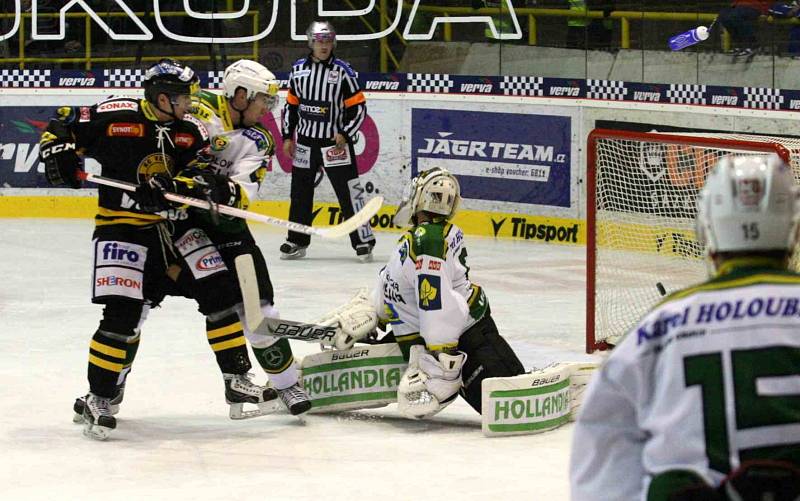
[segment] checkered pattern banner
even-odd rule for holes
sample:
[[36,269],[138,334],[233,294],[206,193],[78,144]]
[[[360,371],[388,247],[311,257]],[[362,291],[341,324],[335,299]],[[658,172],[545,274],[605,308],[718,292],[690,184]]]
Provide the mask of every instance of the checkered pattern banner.
[[503,76],[500,87],[504,95],[519,96],[543,96],[543,77],[513,76]]
[[51,83],[50,79],[51,75],[51,70],[42,70],[36,69],[32,70],[4,69],[0,71],[0,87],[30,88],[45,87],[50,87]]
[[454,84],[453,80],[446,74],[431,74],[407,73],[408,83],[407,91],[411,92],[447,93],[449,93]]
[[686,104],[705,105],[707,101],[706,96],[706,85],[686,84],[671,84],[666,92],[670,103],[677,104]]
[[104,70],[105,81],[104,83],[104,87],[124,88],[141,87],[144,77],[144,71],[140,69],[114,69],[110,70]]
[[780,89],[746,87],[744,89],[745,97],[744,108],[758,109],[779,110],[785,99],[781,93]]
[[208,89],[222,89],[222,82],[224,71],[210,71],[207,73],[208,77]]
[[591,99],[614,100],[624,100],[626,95],[628,94],[628,90],[622,81],[600,80],[588,79],[587,84],[588,88],[587,93],[587,98]]

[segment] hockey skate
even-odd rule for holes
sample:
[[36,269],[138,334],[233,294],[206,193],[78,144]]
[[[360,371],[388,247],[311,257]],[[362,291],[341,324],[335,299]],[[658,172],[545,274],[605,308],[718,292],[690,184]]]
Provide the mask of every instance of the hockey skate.
[[[84,410],[86,402],[86,396],[82,396],[75,399],[73,406],[74,415],[73,416],[73,423],[80,424],[84,423]],[[117,395],[109,401],[109,408],[112,415],[116,415],[119,413],[120,405],[124,396],[124,385],[120,387],[119,386]]]
[[[223,374],[225,385],[225,395],[226,401],[230,406],[229,417],[235,420],[246,419],[274,413],[280,409],[277,399],[279,393],[273,388],[254,384],[251,380],[252,374]],[[257,409],[249,410],[244,410],[244,403],[257,405]]]
[[287,241],[280,246],[280,250],[281,254],[280,259],[285,260],[290,260],[299,259],[305,257],[306,253],[307,246],[301,246],[295,243]]
[[373,257],[372,255],[373,245],[367,244],[361,244],[356,247],[356,255],[359,261],[363,263],[367,263],[372,261]]
[[312,407],[312,403],[308,394],[302,388],[299,383],[295,383],[295,384],[277,392],[286,408],[292,415],[299,415],[307,411]]
[[85,436],[98,440],[106,440],[111,432],[116,426],[116,420],[113,416],[110,407],[111,399],[102,397],[89,393],[85,398],[83,412],[84,429],[83,432]]

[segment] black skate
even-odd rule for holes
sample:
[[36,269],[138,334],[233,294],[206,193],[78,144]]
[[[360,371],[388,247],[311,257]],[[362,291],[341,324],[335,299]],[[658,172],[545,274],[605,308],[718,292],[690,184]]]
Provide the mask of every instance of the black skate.
[[[251,380],[252,374],[223,374],[225,385],[225,395],[226,401],[230,406],[229,417],[235,420],[251,418],[273,413],[279,409],[277,402],[278,392],[272,387],[255,385]],[[244,403],[255,404],[257,409],[244,411]]]
[[299,383],[295,383],[295,384],[287,388],[280,390],[277,392],[286,408],[292,415],[298,415],[307,411],[312,407],[312,403],[308,394],[302,388]]
[[[77,424],[84,424],[84,410],[86,402],[86,396],[82,396],[75,399],[73,406],[74,415],[73,416],[73,422]],[[117,395],[109,401],[109,407],[112,415],[117,415],[120,409],[120,405],[124,396],[124,385],[120,387],[119,386]]]
[[83,413],[84,429],[83,431],[84,435],[97,440],[106,440],[112,430],[116,428],[116,420],[113,416],[110,407],[111,399],[98,396],[90,393],[85,396]]

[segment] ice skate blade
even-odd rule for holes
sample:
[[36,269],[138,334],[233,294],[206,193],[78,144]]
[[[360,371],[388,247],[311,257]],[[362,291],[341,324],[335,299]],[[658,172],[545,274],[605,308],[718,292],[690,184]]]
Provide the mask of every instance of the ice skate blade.
[[229,417],[233,420],[238,420],[249,419],[262,416],[278,413],[284,409],[284,407],[281,403],[274,400],[272,400],[256,404],[257,408],[249,410],[244,410],[244,403],[230,403]]
[[84,424],[83,434],[88,437],[95,440],[101,441],[105,441],[109,436],[112,430],[112,428],[97,425],[93,425],[87,421]]

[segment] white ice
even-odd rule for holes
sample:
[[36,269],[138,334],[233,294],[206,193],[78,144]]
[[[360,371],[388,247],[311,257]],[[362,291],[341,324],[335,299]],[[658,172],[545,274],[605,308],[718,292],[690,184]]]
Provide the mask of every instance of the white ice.
[[[89,440],[71,420],[73,399],[86,391],[87,348],[102,311],[89,301],[91,220],[4,219],[0,245],[0,326],[0,406],[0,497],[4,499],[193,499],[349,499],[493,499],[568,500],[568,463],[572,425],[538,435],[486,439],[481,433],[479,416],[461,400],[426,422],[401,419],[394,406],[339,415],[310,415],[302,425],[294,416],[271,416],[231,422],[224,399],[222,380],[205,338],[203,318],[188,299],[171,298],[149,315],[116,429],[107,443]],[[472,279],[485,287],[498,327],[528,368],[556,361],[594,359],[584,354],[584,248],[526,242],[467,237]],[[373,284],[375,274],[393,247],[397,234],[379,233],[374,264],[357,263],[348,241],[313,241],[307,259],[291,262],[279,261],[277,249],[284,237],[280,230],[257,225],[255,235],[266,255],[277,296],[277,305],[285,319],[311,320],[347,300],[358,287]],[[318,345],[292,342],[296,356],[318,351]],[[266,378],[256,365],[258,383]]]

